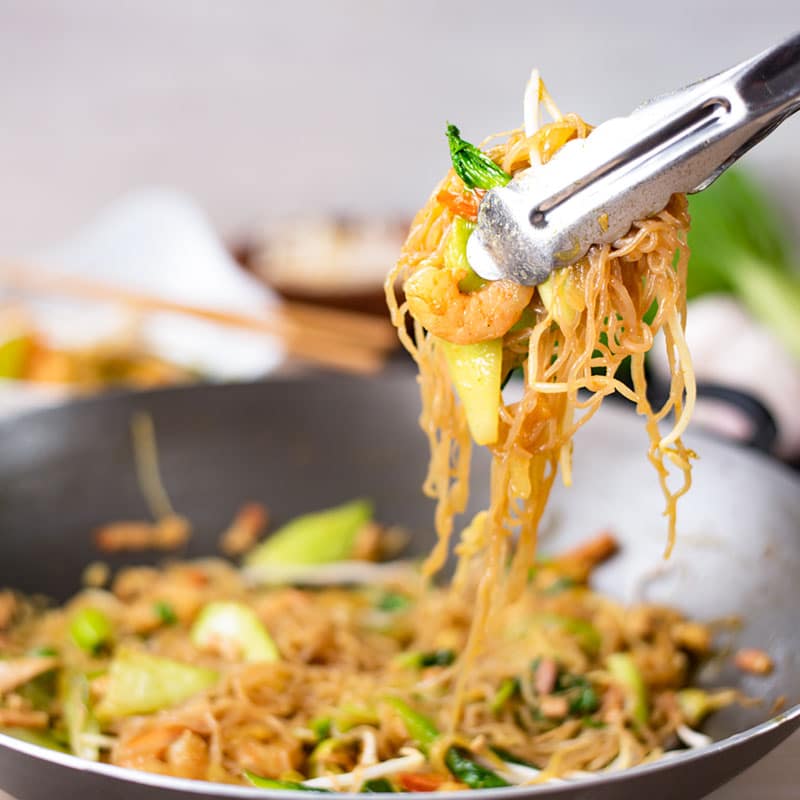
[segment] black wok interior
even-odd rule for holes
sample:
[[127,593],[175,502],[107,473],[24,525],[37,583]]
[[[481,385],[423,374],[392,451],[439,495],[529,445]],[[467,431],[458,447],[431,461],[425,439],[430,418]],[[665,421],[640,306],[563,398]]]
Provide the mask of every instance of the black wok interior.
[[[218,536],[244,501],[261,501],[269,507],[273,528],[292,516],[361,496],[374,500],[378,519],[403,524],[413,532],[410,553],[427,553],[432,543],[433,503],[422,496],[421,487],[427,466],[427,444],[416,423],[419,411],[418,388],[408,373],[371,381],[335,376],[307,380],[289,379],[260,384],[194,387],[90,399],[0,424],[0,584],[62,600],[76,591],[86,564],[101,557],[113,566],[162,560],[165,555],[137,554],[109,559],[95,550],[91,533],[99,526],[113,520],[148,518],[136,477],[130,435],[131,414],[146,409],[155,421],[163,478],[176,510],[190,517],[195,531],[186,551],[170,554],[170,558],[216,554]],[[686,797],[698,797],[737,772],[787,735],[797,722],[721,752],[709,754],[704,772],[687,766],[672,785],[686,787]],[[0,749],[0,787],[13,788],[20,797],[52,796],[26,779],[36,760]],[[644,790],[653,798],[679,796],[651,791],[652,784],[646,776],[626,782],[627,792],[618,796],[611,781],[601,793],[582,794],[577,788],[571,797],[634,797]],[[768,708],[719,719],[723,729],[712,732],[724,736],[767,719]],[[487,481],[478,479],[473,484],[470,512],[487,505]],[[144,787],[130,793],[116,780],[113,797],[145,797]],[[487,455],[481,448],[475,454],[477,475],[486,475]],[[100,776],[81,775],[87,791],[98,791]],[[50,786],[57,785],[60,766],[48,765]],[[20,770],[4,778],[4,762]],[[182,792],[169,790],[163,796],[182,797]],[[575,502],[557,494],[556,503]],[[617,581],[612,567],[605,580]]]

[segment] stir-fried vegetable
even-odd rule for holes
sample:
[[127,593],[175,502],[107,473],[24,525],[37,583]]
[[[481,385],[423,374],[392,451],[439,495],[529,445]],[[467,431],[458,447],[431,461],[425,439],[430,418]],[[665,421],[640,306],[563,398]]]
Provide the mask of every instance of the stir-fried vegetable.
[[628,653],[615,653],[607,657],[606,663],[608,670],[616,682],[626,691],[626,707],[632,719],[639,724],[646,725],[649,715],[649,702],[646,684],[643,677],[632,656]]
[[725,707],[736,701],[737,695],[736,690],[722,690],[714,692],[710,692],[697,688],[688,688],[678,691],[676,696],[680,708],[689,726],[695,726],[701,723],[705,717],[717,710]]
[[395,789],[389,780],[384,778],[379,778],[366,781],[360,790],[365,793],[394,793]]
[[13,659],[0,659],[0,695],[25,684],[42,674],[54,668],[57,664],[56,658],[32,656]]
[[[487,788],[500,787],[509,785],[504,779],[478,762],[469,751],[462,747],[452,746],[447,749],[445,756],[445,763],[454,776],[471,788]],[[385,700],[397,713],[406,728],[408,734],[424,751],[428,751],[433,744],[440,738],[440,733],[432,721],[412,708],[400,698],[390,697]]]
[[171,707],[208,688],[217,682],[219,675],[212,670],[153,655],[125,647],[119,649],[112,660],[107,678],[107,687],[102,700],[94,711],[101,721],[138,714],[145,714]]
[[476,443],[480,445],[492,444],[497,440],[499,428],[499,409],[501,398],[502,360],[502,340],[498,339],[472,344],[462,345],[454,344],[442,339],[439,343],[445,355],[453,383],[464,408],[471,434]]
[[358,499],[334,508],[297,517],[278,530],[248,556],[246,562],[248,566],[320,564],[348,559],[352,556],[359,531],[372,517],[373,509],[370,501]]
[[106,614],[97,608],[85,607],[76,612],[70,623],[70,634],[74,642],[81,648],[90,653],[95,653],[113,638],[113,626]]
[[425,652],[413,651],[404,653],[396,659],[396,663],[400,666],[416,669],[420,669],[435,666],[450,666],[456,661],[456,652],[450,649],[439,649]]
[[100,734],[100,724],[90,708],[90,686],[85,674],[74,671],[66,671],[61,675],[60,687],[62,714],[66,729],[69,748],[73,754],[91,761],[99,760],[99,749],[90,736]]
[[446,131],[453,167],[456,173],[464,183],[467,188],[473,189],[477,188],[488,190],[499,186],[503,186],[511,180],[511,176],[495,163],[477,147],[461,138],[459,129],[454,125],[448,123]]
[[255,787],[273,790],[290,790],[323,793],[330,793],[330,790],[326,789],[307,786],[301,782],[286,780],[280,780],[262,777],[248,770],[244,770],[244,774],[248,781]]
[[215,651],[233,660],[242,659],[249,662],[266,661],[277,661],[280,656],[276,646],[269,633],[257,615],[251,608],[240,603],[230,602],[213,602],[204,607],[197,618],[191,630],[192,643],[199,649]]
[[776,334],[795,357],[800,358],[800,273],[791,258],[791,237],[782,225],[780,216],[756,184],[739,170],[728,170],[708,189],[690,197],[691,228],[688,239],[691,252],[686,292],[689,298],[712,292],[729,292],[737,296],[753,315]]
[[68,753],[71,751],[50,732],[18,727],[11,728],[0,728],[0,733],[7,735],[25,742],[59,752]]
[[178,618],[174,609],[170,604],[164,601],[159,601],[154,604],[154,610],[161,623],[164,625],[173,625],[178,622]]
[[453,221],[445,243],[443,262],[445,268],[465,273],[464,277],[459,282],[459,289],[463,292],[471,292],[480,289],[487,282],[475,273],[468,261],[467,254],[467,243],[470,236],[475,227],[474,223],[460,216],[456,216]]

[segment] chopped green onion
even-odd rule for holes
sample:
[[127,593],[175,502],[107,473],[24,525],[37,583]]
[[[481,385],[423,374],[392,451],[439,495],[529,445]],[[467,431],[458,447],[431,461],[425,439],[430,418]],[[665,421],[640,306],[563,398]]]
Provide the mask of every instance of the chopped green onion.
[[385,778],[376,778],[365,782],[361,788],[361,792],[366,793],[394,793],[396,790],[389,780]]
[[178,622],[178,618],[172,606],[168,603],[164,601],[159,601],[154,604],[154,611],[158,617],[162,624],[169,626],[174,625]]
[[309,727],[314,734],[317,741],[321,741],[329,737],[331,730],[331,726],[332,722],[330,717],[321,717],[310,720]]
[[113,633],[113,627],[106,614],[95,608],[87,607],[79,610],[73,617],[69,626],[70,637],[82,649],[90,653],[94,653],[111,640]]
[[491,770],[478,763],[464,747],[452,746],[447,751],[445,755],[445,762],[448,768],[456,778],[472,789],[495,788],[509,786],[508,782]]
[[394,592],[386,591],[379,599],[376,606],[380,611],[392,612],[404,610],[411,605],[411,600],[404,595]]
[[464,183],[467,188],[479,188],[488,190],[500,186],[504,186],[511,180],[511,176],[495,163],[477,147],[461,138],[459,129],[454,125],[448,124],[446,130],[453,167],[456,173]]
[[411,708],[408,704],[399,698],[391,696],[386,698],[386,702],[395,710],[402,721],[408,733],[409,737],[413,740],[425,751],[438,739],[440,734],[435,725],[430,719]]
[[490,709],[494,714],[498,714],[519,689],[519,678],[505,678],[501,683],[490,704]]
[[456,658],[455,652],[450,649],[440,649],[438,650],[423,652],[411,652],[402,654],[396,659],[396,663],[400,666],[415,669],[419,669],[434,666],[449,666],[453,664]]

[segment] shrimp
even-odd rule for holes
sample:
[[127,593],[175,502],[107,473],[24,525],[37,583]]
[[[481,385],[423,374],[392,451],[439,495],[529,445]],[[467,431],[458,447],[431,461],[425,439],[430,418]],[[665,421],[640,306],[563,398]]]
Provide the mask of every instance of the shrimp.
[[466,293],[459,288],[459,283],[468,273],[463,269],[452,269],[423,263],[406,281],[404,288],[409,310],[413,317],[432,334],[455,344],[470,344],[500,338],[516,323],[533,296],[534,287],[522,286],[508,280],[491,281],[474,291]]

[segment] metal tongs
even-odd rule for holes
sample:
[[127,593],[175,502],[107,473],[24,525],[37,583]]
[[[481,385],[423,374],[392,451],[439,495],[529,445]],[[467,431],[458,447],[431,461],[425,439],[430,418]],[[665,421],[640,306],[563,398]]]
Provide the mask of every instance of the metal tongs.
[[707,187],[725,170],[800,107],[800,32],[779,45],[714,76],[667,95],[648,101],[627,117],[612,119],[599,126],[585,139],[568,142],[545,166],[537,165],[519,174],[505,186],[489,190],[480,206],[477,226],[468,243],[468,259],[474,270],[485,279],[507,278],[524,285],[539,285],[554,270],[576,262],[595,244],[610,244],[628,231],[632,223],[661,211],[675,192],[695,193]]

